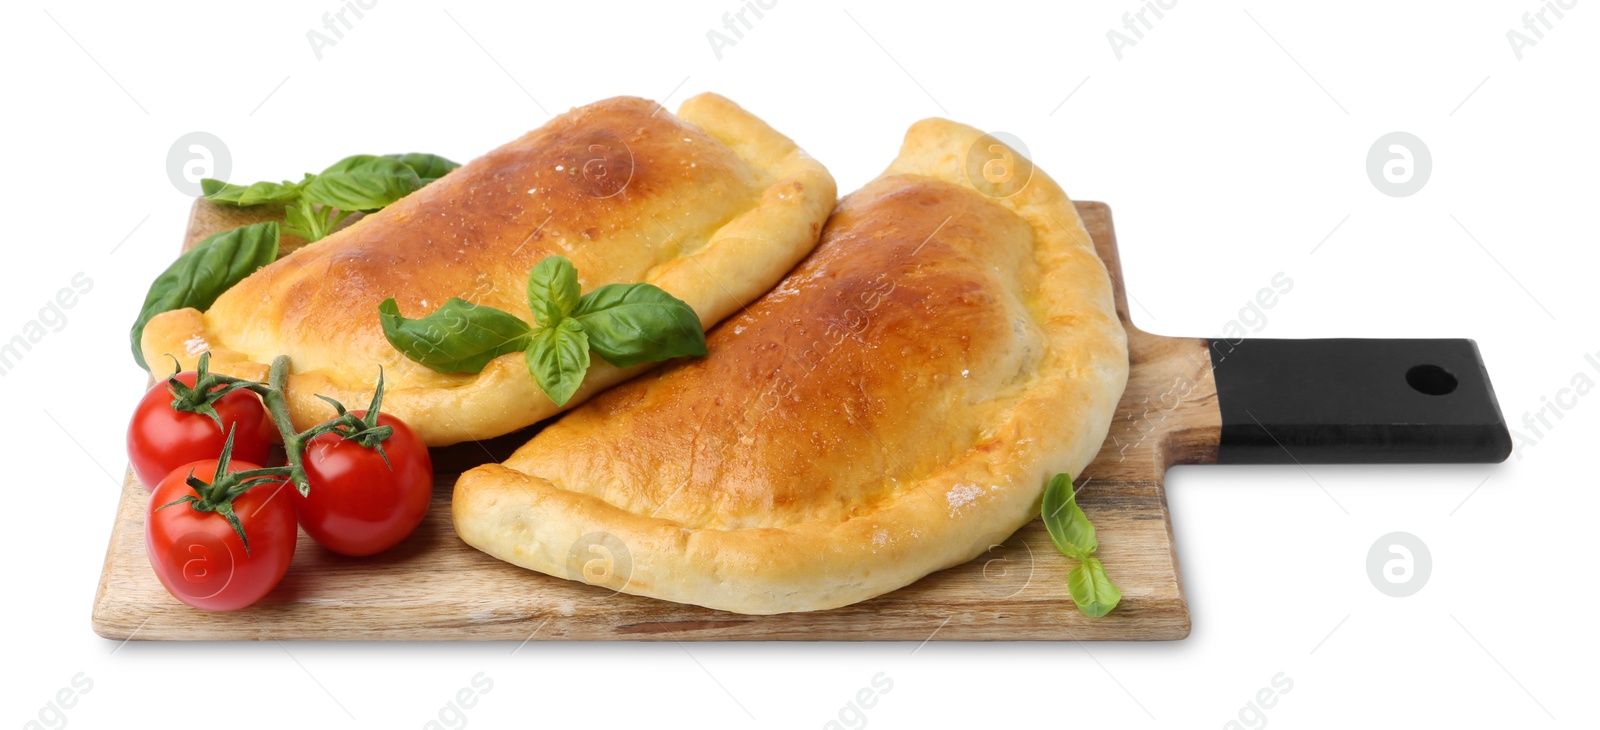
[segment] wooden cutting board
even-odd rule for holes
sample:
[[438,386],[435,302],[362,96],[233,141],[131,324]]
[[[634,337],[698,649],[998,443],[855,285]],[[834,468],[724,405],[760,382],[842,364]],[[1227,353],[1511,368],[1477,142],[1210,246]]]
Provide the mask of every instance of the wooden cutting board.
[[[1088,201],[1076,205],[1113,278],[1118,312],[1128,332],[1132,365],[1129,383],[1102,452],[1079,479],[1079,502],[1098,529],[1104,566],[1123,592],[1122,604],[1107,617],[1088,620],[1070,602],[1066,579],[1070,563],[1056,551],[1038,519],[1013,536],[995,535],[988,553],[969,563],[934,574],[891,594],[836,610],[771,616],[748,616],[628,595],[516,568],[461,543],[451,527],[449,500],[458,473],[472,466],[506,457],[539,427],[485,442],[435,449],[437,475],[433,504],[425,521],[407,541],[380,556],[356,559],[329,553],[302,534],[292,566],[282,583],[260,603],[236,612],[207,614],[173,599],[153,575],[142,544],[148,492],[130,473],[123,490],[93,610],[93,629],[104,638],[162,640],[270,639],[389,640],[929,640],[1174,640],[1189,635],[1190,621],[1174,547],[1162,476],[1170,464],[1216,461],[1221,424],[1207,340],[1159,337],[1139,331],[1129,319],[1109,207]],[[220,208],[202,200],[193,209],[186,247],[217,231],[260,220],[256,211]]]

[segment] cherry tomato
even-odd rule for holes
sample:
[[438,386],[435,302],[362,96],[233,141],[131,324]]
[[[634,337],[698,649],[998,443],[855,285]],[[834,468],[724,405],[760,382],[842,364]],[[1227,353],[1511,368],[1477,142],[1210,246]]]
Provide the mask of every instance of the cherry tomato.
[[[403,421],[386,413],[379,413],[376,425],[393,427],[393,433],[381,443],[389,464],[379,452],[334,433],[321,434],[309,443],[304,455],[304,467],[310,487],[309,497],[293,492],[299,523],[315,541],[334,552],[355,557],[379,553],[400,542],[420,524],[430,505],[433,483],[433,469],[427,446]],[[351,411],[358,418],[366,416],[365,410]]]
[[[131,464],[140,482],[150,489],[177,467],[194,461],[218,458],[230,428],[235,429],[234,456],[244,462],[265,463],[276,431],[261,401],[254,393],[238,389],[228,393],[212,405],[222,421],[221,427],[206,414],[176,410],[173,406],[174,397],[165,380],[160,380],[146,393],[138,404],[128,429],[127,446]],[[178,373],[177,379],[191,388],[196,383],[196,372]]]
[[[210,485],[219,462],[213,459],[194,462],[171,471],[152,491],[147,509],[145,539],[148,557],[156,575],[171,594],[184,603],[197,608],[220,611],[234,610],[253,604],[272,590],[286,573],[295,551],[297,532],[291,495],[297,490],[282,480],[267,481],[233,498],[231,504],[248,541],[248,548],[223,513],[196,510],[190,502],[163,506],[188,496],[201,497],[185,480],[191,474]],[[255,464],[235,459],[228,466],[229,473],[260,468]]]

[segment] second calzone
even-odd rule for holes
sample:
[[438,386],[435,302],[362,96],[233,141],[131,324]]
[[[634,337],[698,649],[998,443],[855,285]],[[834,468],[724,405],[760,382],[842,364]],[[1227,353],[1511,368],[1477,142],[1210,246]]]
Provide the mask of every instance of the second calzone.
[[[144,357],[153,367],[174,357],[187,370],[208,350],[214,372],[262,380],[275,356],[291,356],[288,397],[295,426],[302,429],[334,415],[319,393],[356,407],[367,402],[381,365],[387,382],[383,408],[406,421],[431,446],[510,433],[561,411],[535,384],[521,353],[500,356],[477,373],[438,373],[408,359],[387,342],[378,317],[378,303],[393,296],[402,316],[423,317],[454,297],[506,311],[532,323],[526,290],[530,269],[546,256],[563,255],[575,265],[584,292],[611,283],[649,282],[689,304],[707,328],[769,289],[812,249],[835,200],[835,184],[825,168],[784,136],[725,98],[707,93],[685,101],[675,116],[646,99],[616,98],[577,108],[462,167],[373,215],[265,267],[224,293],[205,313],[190,308],[164,313],[149,321],[141,340]],[[596,358],[569,407],[645,368],[618,369]]]

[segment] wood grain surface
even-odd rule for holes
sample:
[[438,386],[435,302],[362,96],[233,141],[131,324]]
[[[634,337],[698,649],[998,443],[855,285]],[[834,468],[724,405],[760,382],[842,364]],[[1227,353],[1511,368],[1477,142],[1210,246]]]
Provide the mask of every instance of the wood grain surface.
[[[255,606],[229,613],[206,613],[177,602],[157,581],[142,546],[148,492],[129,474],[125,482],[93,610],[93,629],[104,638],[151,640],[678,640],[1175,640],[1188,636],[1190,620],[1173,543],[1162,478],[1170,464],[1214,462],[1220,423],[1205,340],[1161,337],[1139,331],[1130,322],[1109,208],[1103,203],[1079,202],[1078,209],[1114,279],[1119,314],[1128,330],[1132,369],[1109,438],[1080,481],[1079,502],[1098,529],[1101,559],[1124,595],[1120,606],[1105,618],[1089,619],[1077,612],[1066,588],[1070,562],[1056,551],[1038,519],[1012,536],[994,535],[987,553],[972,562],[931,575],[906,588],[865,602],[830,611],[750,617],[622,594],[521,569],[491,558],[459,541],[450,523],[449,497],[457,474],[471,466],[506,457],[540,426],[492,440],[433,450],[437,475],[431,511],[416,532],[401,545],[375,558],[348,558],[323,550],[302,533],[292,565],[282,584]],[[225,209],[197,200],[184,245],[190,246],[212,233],[258,220],[256,210]]]

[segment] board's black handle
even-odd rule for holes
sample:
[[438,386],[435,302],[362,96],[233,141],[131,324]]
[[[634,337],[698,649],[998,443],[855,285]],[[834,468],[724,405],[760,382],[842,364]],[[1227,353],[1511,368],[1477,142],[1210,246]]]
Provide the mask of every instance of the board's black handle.
[[1464,339],[1214,339],[1209,342],[1222,425],[1217,463],[1488,463],[1504,461],[1511,452],[1512,441],[1475,342]]

